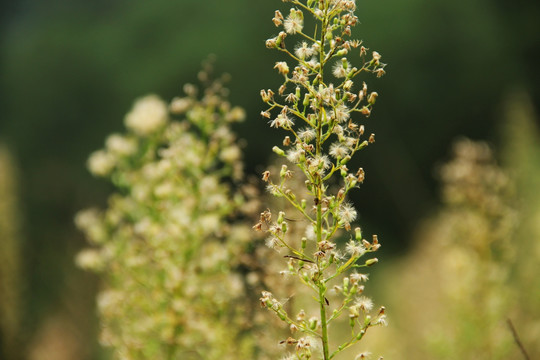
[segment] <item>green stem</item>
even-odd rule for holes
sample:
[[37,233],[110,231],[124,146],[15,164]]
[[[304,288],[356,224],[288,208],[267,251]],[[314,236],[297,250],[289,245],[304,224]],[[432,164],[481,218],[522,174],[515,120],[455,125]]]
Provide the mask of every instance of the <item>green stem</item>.
[[[324,281],[323,271],[319,259],[318,263],[319,269],[318,289],[319,287],[319,299],[321,323],[323,352],[323,360],[329,360],[328,328],[326,309],[326,302],[325,297],[326,289],[326,285]],[[322,241],[322,229],[323,225],[322,220],[322,206],[323,180],[319,175],[316,184],[317,190],[316,194],[317,206],[317,226],[316,230],[318,243]],[[327,14],[328,10],[326,7],[322,22],[321,33],[320,66],[320,77],[322,82],[323,77],[325,56],[325,36],[328,25],[328,19]],[[322,128],[324,117],[325,117],[323,104],[319,103],[319,116],[317,125],[316,154],[318,157],[322,151]]]
[[321,282],[319,286],[319,300],[320,306],[321,322],[322,334],[323,352],[323,356],[324,360],[329,359],[329,355],[328,332],[328,327],[326,315],[325,287],[325,285]]

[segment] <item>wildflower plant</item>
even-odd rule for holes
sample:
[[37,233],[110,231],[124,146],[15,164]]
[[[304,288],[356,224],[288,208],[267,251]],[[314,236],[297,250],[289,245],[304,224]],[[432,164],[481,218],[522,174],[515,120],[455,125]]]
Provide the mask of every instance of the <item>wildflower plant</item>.
[[0,144],[0,335],[0,358],[8,360],[17,358],[20,346],[20,337],[22,314],[20,303],[23,290],[21,258],[22,248],[20,233],[20,225],[21,221],[19,209],[17,184],[18,172],[11,152],[7,146]]
[[[283,31],[266,41],[266,47],[285,53],[291,60],[277,62],[274,67],[285,79],[277,91],[261,90],[261,97],[268,107],[261,115],[269,121],[270,126],[287,132],[282,146],[274,146],[273,151],[298,169],[299,175],[285,164],[275,178],[268,170],[262,174],[271,194],[284,199],[295,209],[295,214],[269,210],[264,211],[254,229],[267,232],[267,246],[287,251],[287,273],[296,274],[301,282],[313,291],[318,310],[318,317],[309,317],[302,311],[296,316],[291,315],[269,290],[262,293],[261,304],[273,312],[288,325],[293,335],[282,342],[293,347],[295,351],[287,359],[309,359],[315,356],[325,360],[335,358],[339,353],[360,341],[370,327],[386,323],[384,307],[374,310],[373,302],[362,294],[368,275],[360,271],[377,263],[377,258],[371,256],[365,260],[360,259],[378,250],[381,246],[375,234],[371,243],[364,238],[360,228],[351,229],[358,211],[347,199],[348,192],[362,185],[365,175],[363,168],[350,170],[347,165],[355,154],[375,141],[375,134],[365,135],[365,127],[354,117],[369,118],[378,95],[376,92],[369,92],[366,82],[357,87],[357,77],[369,72],[380,78],[385,72],[380,53],[370,52],[359,40],[351,39],[351,29],[359,22],[354,13],[356,6],[354,0],[288,0],[293,6],[286,17],[278,9],[273,19],[274,24]],[[329,326],[346,315],[349,319],[350,337],[332,348]],[[289,184],[293,176],[303,176],[308,197],[299,196]],[[304,237],[290,237],[297,216],[306,219],[307,225]],[[315,25],[309,31],[304,22],[308,16],[314,19]],[[345,246],[338,241],[344,231],[350,234]],[[332,191],[335,178],[340,178],[338,189]],[[294,46],[290,47],[292,35],[299,39]],[[360,353],[357,358],[365,358],[365,353]],[[328,300],[332,293],[337,299]]]
[[91,209],[80,212],[76,217],[76,223],[86,234],[93,247],[78,254],[77,261],[81,267],[100,273],[105,283],[105,288],[98,296],[98,307],[102,328],[100,342],[114,349],[116,359],[232,359],[253,357],[253,342],[249,334],[249,312],[244,305],[246,293],[241,268],[241,257],[251,240],[251,225],[237,219],[243,210],[251,207],[243,193],[231,184],[242,176],[241,152],[230,129],[230,124],[244,119],[244,111],[229,104],[225,98],[226,90],[220,81],[210,82],[208,72],[201,72],[200,76],[208,85],[200,98],[194,85],[184,85],[185,97],[176,98],[169,104],[153,95],[139,99],[125,119],[126,133],[108,136],[105,148],[90,155],[88,165],[93,175],[108,178],[118,190],[110,197],[106,211]]
[[[440,181],[442,200],[440,208],[422,222],[417,235],[417,243],[409,254],[394,265],[381,279],[384,283],[387,300],[392,304],[394,325],[385,340],[377,345],[384,349],[391,346],[396,357],[423,359],[517,359],[519,351],[508,328],[507,319],[519,319],[514,312],[523,307],[517,295],[523,292],[516,289],[520,281],[513,277],[514,267],[523,261],[515,257],[521,246],[521,240],[516,235],[521,227],[521,216],[515,194],[515,181],[510,172],[496,163],[495,153],[487,143],[461,138],[453,143],[451,159],[439,167],[438,176]],[[405,297],[396,298],[395,293],[411,292]],[[410,310],[420,304],[423,310],[414,312]],[[522,327],[525,322],[515,322]],[[396,273],[401,274],[399,278],[394,277]]]

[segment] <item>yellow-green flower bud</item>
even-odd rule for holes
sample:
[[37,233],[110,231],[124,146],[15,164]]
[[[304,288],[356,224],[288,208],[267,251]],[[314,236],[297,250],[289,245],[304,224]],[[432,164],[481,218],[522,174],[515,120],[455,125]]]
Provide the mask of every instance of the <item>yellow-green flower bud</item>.
[[310,102],[310,96],[307,92],[304,96],[303,105],[305,106],[309,106]]
[[284,222],[284,217],[285,213],[282,211],[280,211],[278,215],[277,223],[280,225]]
[[283,156],[285,156],[285,152],[280,148],[278,146],[274,146],[272,149],[272,151],[278,155]]
[[362,239],[362,234],[361,229],[362,228],[358,227],[356,228],[355,229],[355,238],[357,241],[361,241]]
[[283,178],[286,176],[288,168],[286,164],[282,165],[280,173],[280,177]]
[[373,259],[368,259],[365,263],[366,266],[371,266],[377,263],[378,261],[378,259],[376,258],[371,258]]

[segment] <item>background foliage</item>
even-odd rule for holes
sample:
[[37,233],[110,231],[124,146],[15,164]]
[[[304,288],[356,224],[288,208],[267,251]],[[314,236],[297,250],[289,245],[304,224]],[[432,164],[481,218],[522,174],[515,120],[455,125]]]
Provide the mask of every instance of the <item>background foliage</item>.
[[[65,338],[80,359],[96,359],[98,351],[89,339],[94,339],[93,296],[95,289],[94,277],[75,269],[72,256],[85,242],[73,226],[73,213],[89,204],[102,205],[110,188],[106,183],[93,179],[84,168],[88,153],[102,146],[106,135],[121,128],[124,115],[136,97],[155,92],[168,99],[180,93],[180,85],[194,79],[201,60],[212,52],[218,56],[218,69],[232,74],[231,103],[247,108],[248,121],[236,129],[249,142],[246,149],[248,173],[258,171],[257,165],[265,162],[275,141],[259,114],[263,106],[258,94],[261,88],[275,88],[279,79],[271,69],[277,56],[265,48],[263,41],[276,31],[270,19],[278,3],[262,0],[197,1],[193,0],[94,0],[22,0],[1,3],[0,140],[10,148],[19,169],[19,196],[22,215],[22,264],[24,276],[22,303],[24,323],[21,342],[36,348],[47,345],[47,331],[71,334]],[[497,122],[501,117],[501,104],[515,87],[530,94],[537,113],[540,102],[540,71],[537,66],[540,56],[540,3],[533,0],[520,0],[510,3],[499,0],[466,1],[388,0],[384,2],[360,1],[358,15],[362,24],[355,29],[356,35],[382,54],[388,75],[373,84],[382,95],[372,119],[378,141],[384,145],[371,147],[367,156],[358,160],[367,172],[366,182],[356,201],[369,204],[370,213],[359,214],[369,233],[380,233],[387,254],[403,252],[409,242],[411,231],[422,215],[430,212],[437,200],[436,186],[432,175],[433,163],[446,156],[451,140],[460,134],[496,142]],[[36,351],[35,359],[46,359],[43,351]]]

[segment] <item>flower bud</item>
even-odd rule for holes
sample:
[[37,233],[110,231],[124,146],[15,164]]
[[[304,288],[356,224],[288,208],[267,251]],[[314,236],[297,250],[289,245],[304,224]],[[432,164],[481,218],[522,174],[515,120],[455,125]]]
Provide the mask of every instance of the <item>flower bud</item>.
[[284,178],[286,175],[288,169],[287,165],[283,164],[281,168],[280,175],[281,178]]
[[284,219],[284,217],[285,213],[282,211],[280,211],[278,215],[277,223],[281,225],[283,223]]
[[272,49],[277,47],[276,38],[267,39],[265,44],[267,48]]
[[283,75],[287,75],[289,72],[289,68],[286,62],[276,62],[275,66],[273,67],[276,69],[278,69],[278,72]]
[[373,259],[368,259],[365,263],[366,266],[371,266],[377,263],[378,261],[378,259],[376,258],[371,258]]
[[289,146],[291,142],[290,137],[288,136],[286,136],[283,141],[283,146]]
[[274,146],[272,149],[272,151],[278,155],[283,156],[285,156],[285,152],[280,148],[278,146]]
[[356,228],[355,229],[355,238],[357,241],[361,241],[362,240],[362,236],[361,229],[362,228],[358,227]]
[[304,106],[308,106],[310,103],[310,96],[307,92],[304,96],[303,104]]
[[364,115],[367,116],[369,116],[371,112],[369,108],[365,106],[359,111]]
[[369,95],[368,99],[368,103],[372,105],[376,102],[376,97],[377,99],[378,94],[377,92],[373,92]]
[[318,323],[318,319],[315,317],[313,317],[309,319],[309,325],[308,325],[311,330],[313,330],[317,329]]
[[351,156],[350,155],[346,155],[340,162],[340,165],[344,165],[348,163],[347,162],[351,160]]

